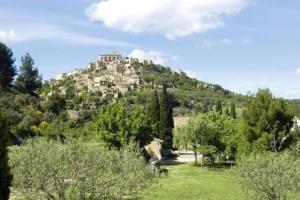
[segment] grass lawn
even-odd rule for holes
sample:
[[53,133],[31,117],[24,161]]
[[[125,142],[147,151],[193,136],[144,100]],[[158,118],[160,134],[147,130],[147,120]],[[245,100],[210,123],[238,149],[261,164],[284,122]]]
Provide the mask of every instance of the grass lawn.
[[154,183],[153,187],[147,191],[144,199],[149,200],[217,200],[245,200],[247,199],[243,193],[240,186],[237,181],[235,177],[232,175],[232,171],[229,169],[211,169],[205,168],[201,173],[200,167],[196,167],[191,164],[185,164],[181,165],[165,166],[169,171],[169,178],[160,178],[157,183]]

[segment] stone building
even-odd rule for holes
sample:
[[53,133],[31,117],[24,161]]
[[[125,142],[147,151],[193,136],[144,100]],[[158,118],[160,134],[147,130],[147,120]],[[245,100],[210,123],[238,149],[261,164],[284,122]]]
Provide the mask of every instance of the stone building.
[[100,61],[107,64],[117,62],[123,61],[123,59],[122,55],[114,53],[110,54],[106,54],[100,55],[99,60]]
[[136,59],[138,58],[124,57],[119,54],[113,53],[111,54],[104,54],[100,56],[97,61],[91,62],[87,65],[85,69],[74,70],[68,73],[64,73],[49,81],[48,82],[51,86],[58,85],[63,82],[64,78],[68,77],[73,79],[75,88],[77,94],[82,94],[83,91],[87,91],[93,93],[97,93],[102,94],[102,97],[118,98],[120,94],[124,94],[130,89],[135,89],[139,88],[143,86],[143,82],[138,75],[143,67],[137,68],[137,63],[143,64],[152,62],[151,61]]

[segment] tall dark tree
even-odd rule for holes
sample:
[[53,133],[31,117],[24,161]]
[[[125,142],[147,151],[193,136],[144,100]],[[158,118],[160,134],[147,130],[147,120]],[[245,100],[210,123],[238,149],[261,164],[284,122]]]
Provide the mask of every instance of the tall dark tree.
[[172,130],[174,127],[173,114],[173,110],[171,104],[170,105],[169,95],[168,95],[166,86],[164,84],[162,92],[160,96],[160,127],[159,125],[160,131],[160,140],[161,138],[164,142],[163,146],[165,147],[163,148],[172,148],[172,141],[173,137]]
[[158,138],[159,136],[159,131],[160,113],[160,107],[158,94],[156,90],[154,90],[154,91],[149,104],[148,113],[149,120],[153,129],[153,136]]
[[34,68],[34,62],[33,58],[28,54],[30,53],[26,53],[24,57],[20,58],[22,63],[20,68],[20,72],[16,80],[16,88],[21,92],[28,93],[32,95],[36,95],[38,89],[41,88],[42,84],[42,80],[38,70],[35,66]]
[[14,64],[14,60],[12,51],[4,44],[0,42],[0,91],[6,90],[6,89],[10,88],[16,74],[16,68]]
[[235,104],[233,103],[231,103],[230,110],[230,116],[234,119],[236,119],[237,115],[236,117],[236,113]]
[[222,108],[222,104],[220,99],[218,99],[216,106],[216,112],[220,114],[222,114],[223,113]]
[[202,107],[202,113],[208,113],[209,112],[209,108],[208,103],[204,103]]
[[5,117],[0,112],[0,184],[0,200],[7,200],[9,199],[10,189],[9,189],[11,182],[12,178],[8,164],[8,151],[7,147],[8,145],[8,132],[7,121]]
[[227,106],[225,110],[225,115],[228,116],[230,116],[230,112]]

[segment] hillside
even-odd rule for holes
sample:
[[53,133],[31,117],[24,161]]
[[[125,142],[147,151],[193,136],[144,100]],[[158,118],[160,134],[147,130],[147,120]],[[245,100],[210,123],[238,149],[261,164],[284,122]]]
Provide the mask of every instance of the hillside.
[[155,64],[151,60],[147,60],[125,57],[124,56],[114,53],[99,56],[98,60],[90,63],[85,67],[71,72],[58,75],[55,79],[48,80],[41,91],[43,97],[48,97],[54,94],[63,95],[67,103],[67,109],[74,110],[90,109],[97,108],[101,105],[114,100],[114,101],[125,98],[133,104],[144,104],[147,100],[153,89],[161,90],[163,84],[167,85],[172,98],[175,116],[180,115],[189,115],[196,112],[202,112],[212,110],[218,100],[222,101],[225,108],[228,104],[234,102],[239,108],[244,103],[244,96],[238,95],[215,84],[211,84],[188,77],[182,70],[172,71],[170,68]]

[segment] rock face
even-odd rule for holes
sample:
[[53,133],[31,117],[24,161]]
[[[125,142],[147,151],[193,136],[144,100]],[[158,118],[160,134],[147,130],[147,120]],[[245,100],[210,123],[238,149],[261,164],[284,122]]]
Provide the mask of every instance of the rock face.
[[[126,93],[130,89],[138,89],[144,84],[139,75],[143,69],[142,68],[143,65],[148,63],[148,64],[153,62],[150,60],[143,60],[127,57],[123,57],[119,54],[114,53],[112,54],[106,54],[99,56],[98,60],[87,65],[84,69],[80,69],[74,70],[68,73],[64,73],[56,76],[55,79],[48,80],[48,83],[51,87],[58,86],[60,82],[64,81],[66,79],[70,79],[73,81],[73,85],[75,89],[78,94],[82,93],[82,91],[86,91],[92,93],[97,93],[102,95],[102,97],[107,97],[118,98],[119,95]],[[66,94],[65,88],[61,87],[59,89],[62,94]]]
[[162,146],[163,141],[158,139],[154,139],[150,144],[144,147],[147,153],[151,158],[156,157],[160,160],[162,158],[161,154]]

